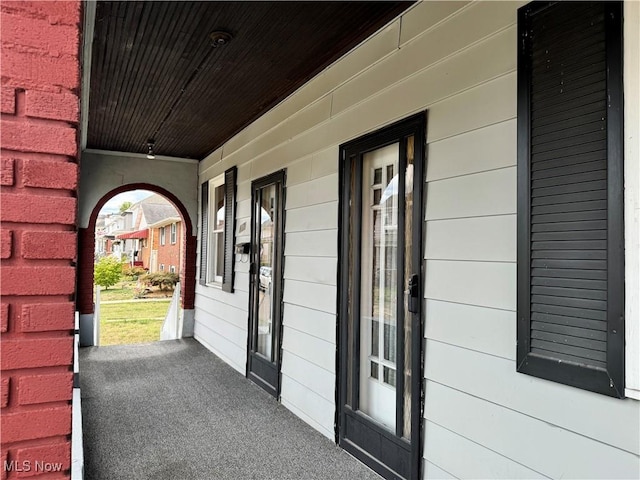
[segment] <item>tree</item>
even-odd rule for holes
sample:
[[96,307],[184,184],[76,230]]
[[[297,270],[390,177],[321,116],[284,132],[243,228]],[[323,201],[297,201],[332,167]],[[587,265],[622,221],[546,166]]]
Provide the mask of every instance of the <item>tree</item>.
[[95,266],[94,279],[95,284],[102,286],[106,289],[116,284],[120,280],[122,272],[122,263],[117,259],[113,257],[105,257],[100,259]]
[[126,201],[122,203],[119,208],[120,213],[122,213],[129,209],[133,204],[129,201]]

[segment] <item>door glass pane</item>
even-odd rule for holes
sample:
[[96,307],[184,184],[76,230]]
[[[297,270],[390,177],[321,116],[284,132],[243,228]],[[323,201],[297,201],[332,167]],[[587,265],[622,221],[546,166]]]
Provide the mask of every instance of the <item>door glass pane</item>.
[[275,258],[274,251],[274,230],[277,219],[275,218],[277,205],[276,192],[276,185],[270,185],[261,189],[259,206],[260,210],[256,215],[259,233],[258,237],[259,241],[258,299],[257,316],[257,352],[272,360],[273,342],[273,325],[274,309],[272,279]]
[[[407,163],[407,167],[405,175],[405,221],[404,244],[405,252],[404,278],[405,280],[404,289],[405,293],[409,287],[409,280],[414,273],[412,263],[412,219],[412,215],[414,204],[413,171],[414,173],[414,136],[407,137],[406,147]],[[412,383],[411,370],[411,356],[412,320],[413,314],[408,311],[408,296],[404,295],[404,302],[404,403],[403,436],[409,439],[411,434],[411,387]]]
[[218,277],[222,277],[224,268],[224,232],[216,232],[215,234],[216,262],[216,271],[215,275]]
[[360,342],[360,388],[359,409],[393,431],[396,424],[396,346],[398,269],[397,262],[398,190],[398,173],[399,143],[363,154],[362,196],[361,267]]
[[[347,326],[349,339],[347,349],[347,404],[353,406],[357,399],[353,388],[354,380],[354,366],[359,359],[355,358],[353,337],[354,339],[354,321],[349,321]],[[349,206],[348,250],[348,259],[354,259],[356,250],[355,246],[359,233],[355,227],[356,221],[360,216],[360,211],[357,209],[355,201],[350,201]],[[350,169],[349,176],[350,181],[349,190],[354,195],[356,191],[356,183],[358,167],[355,156],[351,156],[349,160]],[[348,291],[347,298],[351,299],[355,297],[354,288],[354,278],[356,274],[354,267],[354,262],[350,261],[348,271]],[[347,303],[347,319],[353,319],[354,315],[354,304],[350,301]],[[377,375],[377,363],[376,365],[376,377]]]

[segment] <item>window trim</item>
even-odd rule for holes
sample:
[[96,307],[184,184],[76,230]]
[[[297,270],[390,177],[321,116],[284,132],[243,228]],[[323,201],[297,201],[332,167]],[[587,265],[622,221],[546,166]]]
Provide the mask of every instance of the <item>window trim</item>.
[[159,228],[159,241],[161,246],[167,245],[166,244],[166,231],[164,226],[163,226]]
[[215,207],[217,203],[215,198],[217,189],[222,186],[224,187],[224,173],[210,180],[208,190],[209,196],[208,203],[209,207],[208,214],[208,229],[207,234],[209,247],[207,251],[212,253],[207,260],[207,286],[222,287],[224,276],[224,264],[223,266],[223,275],[215,275],[215,271],[217,266],[218,250],[220,247],[216,239],[216,235],[221,233],[223,238],[222,247],[224,249],[224,235],[226,228],[225,224],[222,229],[215,229],[216,221],[216,214]]
[[530,282],[531,236],[530,193],[530,126],[531,114],[530,110],[531,74],[529,67],[530,52],[528,22],[531,15],[547,8],[555,2],[535,2],[518,9],[518,64],[517,109],[518,170],[517,175],[518,192],[517,197],[517,319],[517,371],[523,373],[583,389],[620,398],[624,398],[624,345],[625,337],[624,314],[624,198],[623,125],[622,42],[622,2],[605,2],[606,61],[607,105],[607,238],[607,370],[591,368],[530,354],[530,307],[531,303]]
[[170,244],[172,244],[172,245],[177,243],[177,223],[175,222],[170,225]]
[[[219,288],[228,293],[233,293],[233,287],[235,275],[235,250],[237,167],[233,166],[222,174],[201,184],[201,195],[200,202],[201,206],[200,253],[200,268],[199,281],[201,285]],[[222,230],[211,230],[214,220],[215,191],[219,186],[223,186],[225,224]],[[218,276],[212,274],[218,255],[218,248],[222,248],[223,275]],[[220,247],[213,236],[222,232],[222,242]]]

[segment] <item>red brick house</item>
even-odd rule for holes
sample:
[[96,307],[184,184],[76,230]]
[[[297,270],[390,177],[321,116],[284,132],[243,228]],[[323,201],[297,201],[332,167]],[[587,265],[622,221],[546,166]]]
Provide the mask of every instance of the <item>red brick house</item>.
[[182,239],[181,218],[179,211],[167,200],[160,195],[154,194],[133,205],[129,209],[133,216],[133,231],[117,235],[118,239],[125,240],[132,243],[130,250],[130,261],[149,270],[150,272],[165,271],[181,272]]
[[150,271],[164,271],[176,273],[180,273],[182,269],[181,264],[182,259],[180,238],[181,232],[181,222],[175,218],[169,218],[154,226],[150,227],[150,237],[153,241],[156,248],[156,255],[155,262],[150,264]]

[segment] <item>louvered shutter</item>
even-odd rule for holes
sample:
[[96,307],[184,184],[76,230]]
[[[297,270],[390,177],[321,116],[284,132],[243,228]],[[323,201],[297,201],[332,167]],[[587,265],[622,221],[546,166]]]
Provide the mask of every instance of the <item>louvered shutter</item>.
[[519,21],[518,110],[518,371],[614,396],[623,396],[624,362],[622,197],[621,48],[621,7],[619,3],[561,2],[529,5],[521,9]]
[[201,248],[200,249],[200,262],[199,283],[202,285],[206,285],[207,279],[207,262],[208,240],[209,233],[208,230],[208,218],[209,214],[208,210],[209,196],[209,186],[208,182],[204,182],[201,186],[201,218],[200,241]]
[[235,221],[236,182],[237,170],[235,166],[226,171],[224,175],[225,215],[224,246],[224,268],[222,289],[227,292],[233,292],[235,255],[235,243],[234,239],[236,226]]

